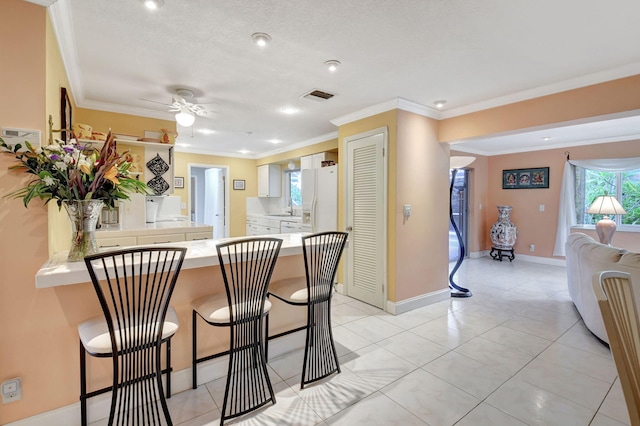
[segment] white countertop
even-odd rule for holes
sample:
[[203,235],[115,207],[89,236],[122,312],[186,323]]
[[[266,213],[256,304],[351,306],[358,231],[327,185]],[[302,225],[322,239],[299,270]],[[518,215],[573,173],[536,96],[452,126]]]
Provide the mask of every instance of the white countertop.
[[[84,262],[66,262],[67,252],[60,252],[46,262],[35,275],[36,288],[44,288],[90,282],[90,278]],[[216,244],[224,243],[230,241],[243,239],[248,237],[236,237],[210,240],[189,241],[163,244],[163,246],[188,248],[182,268],[189,269],[219,265],[216,248]],[[263,237],[275,237],[283,240],[279,256],[289,256],[302,254],[302,233],[295,233],[291,234],[283,234],[267,235]]]

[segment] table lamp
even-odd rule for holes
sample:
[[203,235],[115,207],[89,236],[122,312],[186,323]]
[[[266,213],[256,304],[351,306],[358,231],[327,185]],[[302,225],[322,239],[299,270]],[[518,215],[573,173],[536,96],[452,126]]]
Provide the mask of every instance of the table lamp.
[[626,212],[619,203],[614,196],[605,195],[597,197],[586,212],[589,214],[601,214],[605,216],[596,224],[596,230],[600,243],[608,245],[611,245],[611,240],[616,229],[616,225],[614,221],[610,219],[609,215],[619,215],[626,214]]

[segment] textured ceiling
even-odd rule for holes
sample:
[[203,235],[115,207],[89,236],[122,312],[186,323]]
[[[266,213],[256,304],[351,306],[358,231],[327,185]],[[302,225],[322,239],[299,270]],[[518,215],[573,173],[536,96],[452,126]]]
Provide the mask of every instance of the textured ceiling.
[[[242,148],[250,151],[246,156],[253,158],[326,138],[338,130],[330,120],[400,98],[422,106],[425,114],[435,117],[447,117],[506,103],[640,73],[639,24],[640,2],[636,0],[565,0],[561,1],[487,0],[476,2],[461,0],[374,0],[344,1],[166,0],[163,8],[149,12],[139,0],[58,0],[50,8],[77,105],[82,107],[172,119],[164,106],[150,101],[169,103],[177,87],[193,89],[197,102],[208,104],[209,118],[199,118],[193,128],[179,130],[179,142],[191,145],[177,149],[237,156]],[[466,149],[486,154],[503,152],[499,139],[467,142]],[[333,99],[321,103],[299,98],[313,88],[337,94]],[[251,33],[266,32],[273,38],[267,47],[259,48],[251,42]],[[625,122],[624,134],[640,134],[638,120]],[[343,63],[333,75],[322,65],[333,58]],[[279,111],[284,105],[299,108],[298,114],[284,115]],[[449,101],[441,112],[432,103],[440,98]],[[216,132],[211,135],[200,134],[202,127]],[[517,146],[518,150],[526,147],[526,137]],[[608,132],[602,139],[617,137]],[[271,138],[283,141],[273,145]]]

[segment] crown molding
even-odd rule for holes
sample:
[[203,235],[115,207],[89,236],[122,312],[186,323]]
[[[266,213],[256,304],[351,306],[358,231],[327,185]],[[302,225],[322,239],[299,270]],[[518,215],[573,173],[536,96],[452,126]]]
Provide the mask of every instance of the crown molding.
[[79,70],[76,44],[75,43],[72,18],[69,4],[69,0],[58,0],[48,8],[49,14],[60,52],[64,68],[66,72],[70,87],[76,106],[79,106],[84,100],[84,93],[81,76]]
[[451,109],[441,112],[440,118],[445,119],[489,109],[554,94],[585,87],[640,74],[640,62],[623,65],[623,66],[569,79],[538,87],[509,94],[504,96],[498,97]]
[[179,152],[197,154],[213,155],[217,156],[250,159],[256,160],[278,154],[287,152],[304,147],[338,138],[338,132],[336,131],[291,145],[288,145],[284,147],[264,153],[256,154],[249,154],[221,152],[213,150],[208,150],[205,148],[189,146],[181,146],[181,142],[177,140],[175,144],[175,152]]
[[440,119],[441,115],[440,111],[434,109],[402,98],[398,97],[345,115],[331,120],[329,121],[334,125],[339,126],[392,110],[399,109],[436,119]]
[[326,142],[330,140],[338,138],[338,132],[334,131],[326,134],[303,141],[293,144],[287,145],[277,149],[264,153],[260,154],[254,158],[258,159],[263,158],[270,156],[279,154],[312,145],[319,143]]
[[175,121],[174,116],[175,114],[168,111],[156,111],[143,108],[129,106],[117,105],[105,102],[86,100],[76,101],[77,107],[95,110],[139,116],[170,121]]

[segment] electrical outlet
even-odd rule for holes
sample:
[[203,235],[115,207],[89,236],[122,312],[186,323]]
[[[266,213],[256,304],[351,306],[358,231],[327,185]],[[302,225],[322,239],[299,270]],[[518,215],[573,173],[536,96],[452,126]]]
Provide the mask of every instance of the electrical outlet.
[[14,378],[2,382],[1,386],[2,402],[3,404],[20,400],[22,395],[21,392],[21,378]]
[[530,252],[534,252],[535,250],[535,246],[534,244],[530,244],[529,246],[529,250]]

